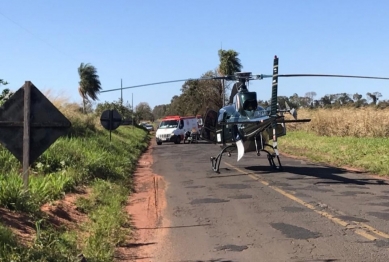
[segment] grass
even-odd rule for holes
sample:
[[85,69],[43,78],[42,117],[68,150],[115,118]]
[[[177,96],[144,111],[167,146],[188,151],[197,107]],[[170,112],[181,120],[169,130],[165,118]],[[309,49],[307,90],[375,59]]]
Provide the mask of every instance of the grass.
[[389,175],[389,141],[384,138],[367,138],[345,137],[329,137],[321,136],[303,131],[294,131],[288,133],[287,137],[282,137],[279,141],[281,151],[289,154],[303,156],[308,158],[316,162],[323,162],[338,166],[347,166],[362,169],[376,174],[385,175]]
[[[136,166],[137,159],[147,147],[150,137],[144,129],[125,126],[119,128],[112,133],[112,142],[109,141],[109,132],[102,129],[99,123],[99,116],[79,114],[79,108],[75,105],[66,105],[61,99],[53,102],[72,122],[72,128],[68,136],[60,138],[31,165],[31,172],[28,191],[23,191],[23,184],[19,171],[22,165],[4,148],[0,146],[0,207],[28,215],[35,223],[35,234],[33,243],[23,243],[5,226],[0,224],[0,261],[79,261],[78,254],[82,252],[88,261],[113,261],[113,254],[115,247],[123,241],[125,235],[128,231],[128,218],[123,208],[132,187],[132,174]],[[76,204],[81,211],[85,212],[87,219],[77,230],[69,230],[65,228],[55,228],[50,223],[46,215],[40,209],[43,204],[60,199],[67,193],[72,192],[81,185],[89,187],[91,192],[86,198],[77,200]]]
[[299,110],[299,118],[313,118],[310,123],[288,125],[289,128],[288,135],[279,139],[280,151],[294,155],[303,156],[315,162],[325,162],[337,166],[346,166],[360,169],[381,175],[389,175],[389,141],[387,138],[389,135],[389,110],[370,108],[354,109],[350,108],[330,109],[304,110]]
[[93,190],[90,198],[79,198],[77,204],[89,216],[90,220],[83,225],[85,231],[88,232],[88,236],[84,239],[83,244],[84,255],[88,257],[88,261],[104,262],[105,261],[112,261],[115,247],[123,242],[128,231],[122,229],[128,227],[128,214],[123,210],[122,205],[126,202],[129,192],[129,188],[103,180],[96,180],[92,186]]
[[44,262],[48,261],[69,262],[73,262],[80,261],[76,254],[77,254],[76,236],[73,232],[62,233],[51,230],[42,230],[40,226],[41,221],[36,221],[37,235],[35,240],[30,247],[27,247],[20,245],[10,229],[1,225],[0,226],[0,261],[9,261],[16,262],[35,261]]
[[302,130],[308,132],[312,132],[318,135],[325,136],[332,136],[345,137],[349,136],[354,137],[389,137],[389,109],[380,109],[373,107],[365,107],[359,108],[344,107],[336,109],[312,109],[314,110],[303,109],[298,111],[298,119],[308,118],[312,119],[311,122],[302,124],[290,124],[289,127],[293,130]]

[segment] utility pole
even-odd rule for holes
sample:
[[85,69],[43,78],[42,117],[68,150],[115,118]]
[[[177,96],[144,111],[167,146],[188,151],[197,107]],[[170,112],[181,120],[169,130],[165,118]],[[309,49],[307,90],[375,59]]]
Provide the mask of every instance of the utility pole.
[[123,89],[122,84],[122,78],[121,80],[121,106],[123,103],[123,90],[122,87]]
[[134,128],[134,112],[136,111],[134,111],[133,96],[133,92],[132,95],[132,124]]

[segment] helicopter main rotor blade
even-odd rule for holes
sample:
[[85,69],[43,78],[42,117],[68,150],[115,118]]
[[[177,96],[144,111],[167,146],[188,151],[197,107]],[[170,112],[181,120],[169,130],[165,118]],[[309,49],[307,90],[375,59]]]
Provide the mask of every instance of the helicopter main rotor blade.
[[108,92],[112,91],[116,91],[124,89],[134,88],[148,86],[162,84],[178,82],[182,82],[192,80],[196,80],[194,79],[181,79],[183,80],[178,80],[166,81],[153,83],[138,85],[126,87],[113,89],[105,90],[100,91],[100,93]]
[[[236,80],[237,78],[236,76],[228,75],[230,76],[210,77],[198,78],[194,78],[175,80],[158,82],[132,86],[105,90],[99,92],[102,93],[121,90],[126,89],[142,87],[154,85],[165,84],[179,82],[191,81],[202,80],[219,80],[223,79],[228,80]],[[381,77],[367,76],[345,75],[323,74],[279,74],[278,77],[331,77],[354,78],[374,79],[383,80],[389,80],[389,77]],[[258,74],[260,75],[254,75],[247,80],[261,80],[265,78],[270,78],[274,75]]]
[[100,91],[100,93],[115,91],[117,91],[125,89],[135,88],[148,86],[155,85],[171,83],[180,82],[192,81],[201,80],[215,80],[224,79],[228,79],[232,76],[225,76],[223,77],[212,77],[196,78],[192,79],[192,78],[187,79],[175,80],[158,82],[145,84],[132,86],[105,90]]
[[383,77],[365,76],[346,75],[342,75],[324,74],[281,74],[277,76],[280,77],[334,77],[353,78],[357,78],[372,79],[389,80],[389,77]]

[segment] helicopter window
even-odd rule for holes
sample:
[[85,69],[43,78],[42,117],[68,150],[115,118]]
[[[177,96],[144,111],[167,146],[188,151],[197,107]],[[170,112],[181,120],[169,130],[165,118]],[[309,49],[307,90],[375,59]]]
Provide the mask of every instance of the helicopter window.
[[257,109],[258,104],[256,100],[246,100],[243,104],[243,109],[248,111],[252,111]]
[[178,125],[178,121],[176,120],[165,120],[161,122],[159,127],[160,129],[169,128],[176,128]]

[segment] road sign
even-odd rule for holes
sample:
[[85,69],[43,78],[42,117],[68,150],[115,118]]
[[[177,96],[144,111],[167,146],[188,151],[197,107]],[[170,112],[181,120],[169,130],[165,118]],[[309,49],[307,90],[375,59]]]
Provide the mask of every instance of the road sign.
[[100,118],[101,125],[106,129],[111,131],[117,129],[120,125],[122,121],[122,118],[119,112],[115,109],[111,110],[105,110],[102,114]]
[[111,140],[111,131],[116,129],[120,126],[122,122],[122,118],[119,112],[115,109],[111,110],[105,110],[102,114],[100,118],[101,125],[106,129],[110,131],[110,142]]
[[[0,107],[0,143],[4,146],[22,163],[24,158],[28,158],[27,164],[33,163],[43,152],[61,136],[66,134],[71,125],[70,121],[30,82],[26,80],[25,84]],[[23,141],[28,149],[25,156],[23,156]]]

